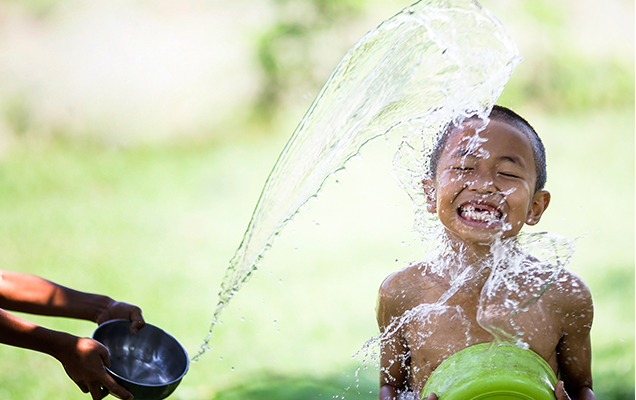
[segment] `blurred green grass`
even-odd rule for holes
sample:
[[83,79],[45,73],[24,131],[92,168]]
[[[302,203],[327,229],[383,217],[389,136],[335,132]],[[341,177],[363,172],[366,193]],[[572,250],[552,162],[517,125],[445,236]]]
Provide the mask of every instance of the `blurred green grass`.
[[[256,135],[244,142],[198,142],[123,148],[108,147],[87,141],[56,139],[49,142],[22,142],[0,161],[0,259],[4,268],[38,274],[67,286],[108,295],[140,305],[148,321],[173,333],[193,355],[206,334],[221,276],[240,241],[265,178],[284,143]],[[251,282],[239,292],[213,333],[212,350],[193,366],[172,399],[295,398],[351,397],[353,386],[358,397],[375,398],[377,378],[373,359],[364,355],[351,359],[377,331],[374,318],[375,294],[384,276],[422,255],[413,232],[410,205],[390,175],[390,153],[382,139],[362,150],[362,157],[332,179],[323,192],[286,227]],[[547,144],[549,163],[549,184],[554,200],[539,228],[573,237],[582,235],[571,268],[588,282],[595,299],[596,317],[593,332],[593,366],[598,398],[625,399],[634,394],[634,236],[633,185],[633,116],[629,112],[568,117],[543,116],[527,112]],[[0,399],[84,398],[54,359],[35,353],[0,345]],[[86,322],[27,316],[46,326],[88,336],[95,327]],[[355,377],[355,370],[362,365],[365,378]]]

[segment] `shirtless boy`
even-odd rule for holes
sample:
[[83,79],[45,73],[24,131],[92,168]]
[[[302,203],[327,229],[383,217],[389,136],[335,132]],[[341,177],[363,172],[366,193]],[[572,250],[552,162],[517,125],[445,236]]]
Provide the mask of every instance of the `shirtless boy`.
[[[495,241],[514,240],[524,224],[533,225],[538,223],[550,200],[550,194],[545,189],[545,154],[542,143],[533,128],[522,118],[507,108],[494,106],[487,125],[482,131],[483,122],[475,117],[448,129],[432,153],[430,177],[423,181],[428,200],[427,209],[439,217],[450,252],[444,256],[446,265],[461,271],[461,266],[488,265]],[[483,267],[444,302],[446,312],[431,313],[427,318],[402,318],[417,307],[435,304],[450,287],[449,274],[440,273],[430,261],[411,265],[390,275],[383,283],[379,291],[377,318],[382,336],[381,347],[380,400],[396,400],[401,393],[411,392],[418,398],[431,372],[449,356],[471,345],[493,341],[495,336],[482,327],[479,308],[481,292],[491,271]],[[592,389],[590,335],[593,312],[592,299],[588,288],[579,277],[562,268],[554,283],[525,311],[514,316],[515,334],[550,365],[559,378],[554,392],[557,399],[596,399]],[[438,397],[432,393],[428,399],[433,400]]]

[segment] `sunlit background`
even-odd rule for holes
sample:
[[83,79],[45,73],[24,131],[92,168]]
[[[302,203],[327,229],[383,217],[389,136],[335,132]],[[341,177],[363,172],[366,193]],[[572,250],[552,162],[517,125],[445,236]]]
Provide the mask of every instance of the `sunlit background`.
[[[133,1],[113,0],[0,0],[0,268],[37,274],[75,289],[105,294],[141,306],[147,320],[175,335],[193,355],[206,337],[221,278],[241,240],[262,187],[287,139],[344,52],[369,30],[411,3],[394,0],[178,0]],[[362,150],[362,154],[328,182],[323,192],[287,226],[251,281],[236,296],[212,334],[212,349],[192,367],[171,399],[246,399],[377,398],[377,369],[372,358],[359,351],[377,332],[374,312],[377,289],[386,275],[423,256],[417,236],[412,233],[412,207],[391,176],[391,156],[386,142],[380,139]],[[594,295],[596,316],[592,333],[594,386],[599,399],[634,399],[634,2],[626,0],[484,0],[480,2],[506,25],[524,57],[499,101],[527,118],[543,138],[548,154],[548,186],[554,199],[539,228],[577,239],[577,249],[569,268],[584,278]],[[0,345],[0,399],[86,399],[52,357]],[[26,316],[39,324],[89,337],[95,326],[88,322]]]

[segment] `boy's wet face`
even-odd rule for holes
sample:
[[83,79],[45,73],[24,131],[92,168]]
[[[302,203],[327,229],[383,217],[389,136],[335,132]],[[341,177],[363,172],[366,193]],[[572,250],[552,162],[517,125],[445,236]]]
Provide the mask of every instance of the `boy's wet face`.
[[490,243],[496,236],[509,237],[515,236],[525,223],[536,224],[549,201],[549,193],[545,191],[535,193],[536,173],[533,151],[529,138],[512,126],[497,120],[492,120],[483,131],[476,133],[476,129],[480,126],[480,121],[467,121],[461,128],[450,133],[437,165],[437,176],[434,185],[434,203],[429,204],[429,210],[437,212],[441,221],[448,231],[458,236],[465,241],[475,243]]

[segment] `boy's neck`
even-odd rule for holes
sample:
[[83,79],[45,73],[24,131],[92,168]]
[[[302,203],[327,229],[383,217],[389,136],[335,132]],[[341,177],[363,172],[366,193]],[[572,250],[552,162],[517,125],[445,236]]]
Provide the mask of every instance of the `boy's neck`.
[[453,237],[452,234],[447,234],[447,248],[451,251],[447,253],[447,257],[444,262],[447,268],[446,272],[451,288],[458,284],[462,286],[462,292],[467,293],[473,293],[478,297],[490,274],[493,266],[491,261],[492,255],[490,245],[484,244],[470,245],[463,241]]
[[454,253],[457,254],[466,265],[471,265],[476,266],[482,264],[492,256],[490,243],[485,243],[467,242],[454,233],[447,230],[447,238],[448,236],[450,246]]

